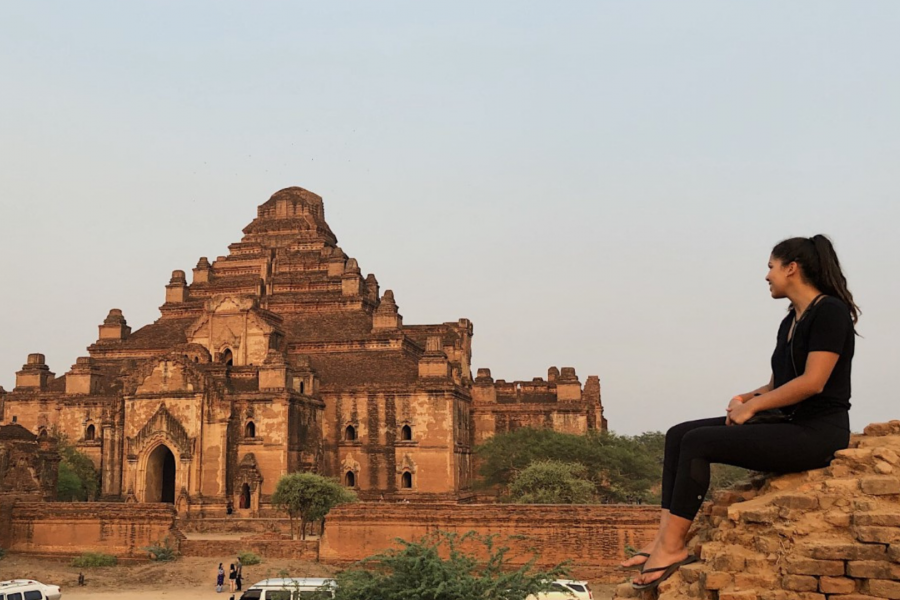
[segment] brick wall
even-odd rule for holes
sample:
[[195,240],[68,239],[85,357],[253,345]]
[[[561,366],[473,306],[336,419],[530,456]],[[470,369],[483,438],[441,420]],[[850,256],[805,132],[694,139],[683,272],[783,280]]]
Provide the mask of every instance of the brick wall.
[[573,575],[594,580],[612,580],[616,563],[625,557],[625,545],[640,546],[651,538],[658,523],[659,508],[624,505],[486,505],[434,504],[425,506],[410,504],[359,503],[336,508],[329,515],[320,548],[320,559],[325,563],[343,564],[364,558],[396,545],[395,538],[414,540],[436,530],[452,531],[463,533],[472,530],[482,534],[499,534],[503,536],[524,536],[521,540],[509,541],[514,551],[513,564],[520,565],[532,556],[526,549],[533,547],[540,555],[539,564],[546,566],[571,560]]
[[275,558],[310,561],[319,561],[318,549],[319,545],[318,540],[290,540],[284,539],[262,540],[194,540],[188,539],[181,542],[181,555],[199,557],[211,557],[236,556],[243,551],[250,551],[264,558],[271,559]]
[[146,558],[148,553],[141,549],[169,536],[172,543],[177,543],[174,530],[175,512],[171,505],[156,504],[89,503],[17,503],[11,507],[6,549],[15,552],[34,554],[71,556],[87,552],[101,552],[122,557]]

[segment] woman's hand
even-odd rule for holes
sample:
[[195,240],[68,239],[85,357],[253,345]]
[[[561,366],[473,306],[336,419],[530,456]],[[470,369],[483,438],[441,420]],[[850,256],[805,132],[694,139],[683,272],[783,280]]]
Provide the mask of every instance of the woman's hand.
[[750,403],[738,402],[733,407],[731,403],[727,409],[726,424],[733,425],[742,425],[756,414],[756,411]]
[[726,412],[726,425],[733,425],[733,424],[730,418],[730,413],[734,408],[743,404],[743,397],[740,395],[735,395],[730,401],[727,407]]

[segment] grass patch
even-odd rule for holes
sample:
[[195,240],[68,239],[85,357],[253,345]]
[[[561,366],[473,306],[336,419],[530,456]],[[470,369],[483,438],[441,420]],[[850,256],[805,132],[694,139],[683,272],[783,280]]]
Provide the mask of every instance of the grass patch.
[[88,552],[76,557],[72,562],[72,566],[81,568],[104,567],[116,566],[118,561],[116,557],[111,555],[100,553],[94,553]]
[[261,563],[261,557],[258,555],[250,551],[243,551],[238,554],[239,559],[243,565],[257,565]]

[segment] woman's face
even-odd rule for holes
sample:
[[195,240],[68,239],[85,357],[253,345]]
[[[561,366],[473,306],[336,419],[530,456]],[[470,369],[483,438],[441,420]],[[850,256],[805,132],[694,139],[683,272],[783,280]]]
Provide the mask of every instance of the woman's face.
[[772,297],[776,299],[786,297],[786,292],[789,281],[789,276],[795,271],[795,263],[783,264],[781,260],[770,256],[768,264],[769,269],[766,277]]

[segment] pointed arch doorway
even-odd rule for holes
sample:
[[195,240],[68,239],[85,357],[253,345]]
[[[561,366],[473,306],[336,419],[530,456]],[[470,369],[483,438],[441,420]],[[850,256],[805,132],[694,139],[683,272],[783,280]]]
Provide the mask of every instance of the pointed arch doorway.
[[148,459],[146,471],[146,502],[161,502],[174,504],[175,500],[176,463],[174,454],[166,445],[162,444],[153,450]]

